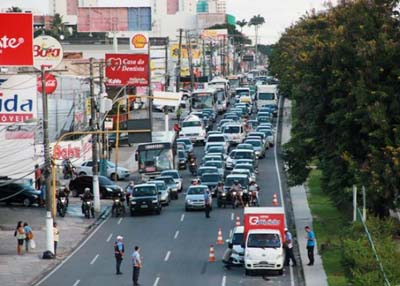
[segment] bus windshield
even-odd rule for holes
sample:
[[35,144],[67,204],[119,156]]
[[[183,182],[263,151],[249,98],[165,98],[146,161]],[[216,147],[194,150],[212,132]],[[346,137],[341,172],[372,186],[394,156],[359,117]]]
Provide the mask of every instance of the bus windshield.
[[224,91],[218,91],[217,94],[217,100],[222,102],[223,101],[225,100],[225,95]]
[[214,109],[214,99],[211,93],[203,93],[201,94],[193,94],[192,97],[192,108],[197,109],[202,109],[209,108]]
[[149,150],[140,150],[139,155],[139,168],[141,172],[159,172],[165,170],[173,169],[173,165],[172,161],[171,153],[169,149],[153,149]]

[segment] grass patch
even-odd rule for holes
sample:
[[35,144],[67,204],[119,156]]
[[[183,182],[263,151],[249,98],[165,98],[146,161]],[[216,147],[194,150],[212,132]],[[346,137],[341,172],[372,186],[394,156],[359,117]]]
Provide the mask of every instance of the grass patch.
[[313,226],[315,231],[320,253],[322,257],[324,269],[325,269],[328,279],[328,284],[331,286],[343,286],[349,284],[346,275],[346,271],[341,263],[342,257],[342,240],[349,222],[344,213],[337,209],[327,194],[322,192],[321,187],[321,172],[318,170],[312,170],[309,177],[308,184],[309,192],[308,201],[313,218]]

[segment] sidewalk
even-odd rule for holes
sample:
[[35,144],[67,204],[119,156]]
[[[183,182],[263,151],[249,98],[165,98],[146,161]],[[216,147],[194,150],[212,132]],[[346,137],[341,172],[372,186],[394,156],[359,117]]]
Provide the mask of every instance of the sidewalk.
[[[56,220],[60,234],[59,246],[57,252],[57,259],[51,260],[45,260],[41,259],[42,254],[45,250],[46,241],[45,234],[45,209],[34,206],[30,207],[14,206],[9,207],[5,206],[0,206],[0,286],[26,286],[30,285],[50,269],[60,262],[84,239],[91,230],[91,227],[96,223],[96,219],[87,219],[83,218],[80,208],[81,204],[79,198],[70,198],[70,204],[67,214],[64,218],[57,217]],[[32,227],[36,244],[36,249],[25,252],[25,244],[23,247],[23,255],[19,256],[16,253],[17,241],[14,236],[14,231],[18,221],[27,222]],[[102,200],[102,211],[106,211],[112,202]]]
[[[315,261],[313,266],[307,266],[308,260],[306,245],[306,234],[304,227],[308,225],[313,229],[312,223],[313,219],[308,204],[305,187],[302,185],[293,187],[290,189],[290,193],[293,207],[294,216],[295,218],[297,242],[299,246],[301,262],[303,267],[305,282],[306,286],[328,286],[327,278],[320,255],[318,253],[318,245],[315,245]],[[289,100],[285,100],[283,116],[282,135],[282,145],[286,143],[290,140],[291,120],[291,104]],[[318,244],[318,233],[316,233],[316,239]]]

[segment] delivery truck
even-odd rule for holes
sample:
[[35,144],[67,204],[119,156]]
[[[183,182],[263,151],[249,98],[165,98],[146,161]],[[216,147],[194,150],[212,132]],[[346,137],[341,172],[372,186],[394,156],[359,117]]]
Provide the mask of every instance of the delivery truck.
[[277,271],[280,275],[283,273],[284,259],[284,243],[285,215],[283,207],[248,207],[244,209],[244,247],[245,245],[244,261],[245,271],[246,275],[250,275],[252,271],[261,270],[270,270]]

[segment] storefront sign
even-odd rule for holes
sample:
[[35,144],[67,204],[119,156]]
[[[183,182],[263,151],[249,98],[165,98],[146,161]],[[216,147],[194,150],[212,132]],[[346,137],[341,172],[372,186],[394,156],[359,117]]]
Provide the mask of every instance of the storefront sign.
[[61,62],[63,58],[63,50],[61,45],[55,38],[48,36],[39,36],[34,39],[33,55],[34,57],[34,67],[40,71],[43,66],[48,70],[56,68]]
[[20,13],[0,13],[0,66],[32,66],[33,62],[32,48],[33,44],[33,21],[32,14]]
[[[45,90],[46,94],[50,94],[54,92],[56,90],[57,86],[57,80],[55,76],[49,73],[46,73],[45,82]],[[37,89],[40,94],[42,91],[42,78],[40,75],[37,79]]]
[[130,39],[130,49],[136,52],[144,53],[148,53],[148,48],[149,40],[148,33],[142,32],[138,33],[136,33],[131,36]]
[[149,83],[149,71],[148,73],[149,65],[149,56],[146,54],[106,54],[105,61],[106,59],[106,74],[107,80],[106,85],[109,86],[147,86]]

